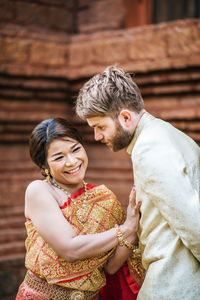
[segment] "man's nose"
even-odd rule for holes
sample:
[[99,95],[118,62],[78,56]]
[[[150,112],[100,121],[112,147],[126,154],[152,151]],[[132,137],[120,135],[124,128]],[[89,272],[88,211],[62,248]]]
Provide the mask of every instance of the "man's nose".
[[94,137],[96,141],[99,141],[103,139],[103,135],[95,130],[94,131]]

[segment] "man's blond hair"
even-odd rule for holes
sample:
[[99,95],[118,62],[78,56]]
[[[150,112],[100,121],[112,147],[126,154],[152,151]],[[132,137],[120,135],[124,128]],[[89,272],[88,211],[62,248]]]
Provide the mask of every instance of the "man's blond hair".
[[85,119],[92,117],[99,116],[109,116],[114,119],[118,116],[119,112],[122,108],[126,108],[139,113],[144,107],[143,100],[139,89],[129,73],[126,73],[121,69],[114,66],[108,66],[103,72],[93,76],[90,80],[85,83],[79,93],[76,103],[76,112],[80,118]]

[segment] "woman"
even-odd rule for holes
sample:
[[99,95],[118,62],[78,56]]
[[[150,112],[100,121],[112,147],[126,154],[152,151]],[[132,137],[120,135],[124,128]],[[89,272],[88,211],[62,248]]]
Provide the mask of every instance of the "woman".
[[137,234],[140,202],[136,205],[130,202],[135,199],[135,191],[132,191],[126,219],[119,203],[113,193],[104,186],[96,186],[83,182],[88,163],[88,159],[79,133],[62,118],[44,120],[33,130],[30,140],[30,154],[34,163],[41,168],[47,180],[34,180],[27,188],[25,198],[25,205],[26,227],[28,236],[26,240],[26,256],[25,265],[28,270],[24,280],[19,289],[16,299],[39,299],[43,300],[50,299],[99,299],[99,291],[105,284],[105,271],[110,274],[115,273],[127,259],[133,249],[133,243],[137,241]]

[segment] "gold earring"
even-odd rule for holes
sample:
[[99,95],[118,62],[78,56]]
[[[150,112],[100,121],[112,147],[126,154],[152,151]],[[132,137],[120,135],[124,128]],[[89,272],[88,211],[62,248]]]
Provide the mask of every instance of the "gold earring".
[[48,169],[45,169],[46,179],[47,182],[50,182],[50,174]]

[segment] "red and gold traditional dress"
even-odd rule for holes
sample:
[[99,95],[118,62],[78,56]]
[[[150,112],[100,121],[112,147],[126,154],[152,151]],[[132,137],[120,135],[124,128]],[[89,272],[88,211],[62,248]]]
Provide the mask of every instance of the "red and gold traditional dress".
[[[99,291],[101,290],[101,299],[112,299],[106,296],[112,292],[107,288],[102,290],[101,288],[106,285],[106,277],[103,270],[103,266],[108,258],[112,255],[114,249],[94,257],[70,263],[59,256],[40,235],[35,228],[31,220],[27,220],[25,224],[28,236],[26,240],[26,254],[25,265],[28,271],[23,282],[20,286],[16,300],[45,300],[50,299],[54,300],[75,299],[99,299]],[[63,214],[69,223],[71,224],[77,235],[81,235],[99,233],[113,228],[115,224],[122,224],[125,219],[125,215],[121,206],[113,193],[103,185],[95,186],[87,183],[87,192],[88,194],[86,211],[87,211],[87,220],[83,225],[78,219],[76,213],[80,207],[75,206],[69,198],[61,208]],[[131,299],[135,299],[139,288],[130,275],[126,265],[118,271],[115,280],[115,284],[120,278],[120,284],[128,289],[132,298],[126,298],[126,300]],[[71,196],[77,203],[82,203],[84,195],[84,187]],[[107,276],[108,282],[112,287],[113,283],[111,276]],[[119,300],[124,299],[119,297]]]

